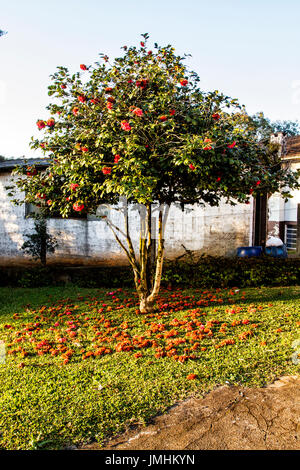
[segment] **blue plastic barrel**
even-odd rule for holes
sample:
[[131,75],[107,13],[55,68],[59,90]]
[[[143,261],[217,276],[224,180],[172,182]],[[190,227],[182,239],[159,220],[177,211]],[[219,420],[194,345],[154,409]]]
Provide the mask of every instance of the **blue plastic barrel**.
[[258,257],[262,255],[263,254],[263,250],[261,246],[254,246],[250,247],[238,247],[237,250],[237,256],[240,257]]
[[265,247],[265,254],[273,257],[280,258],[287,258],[287,250],[286,245],[282,244],[284,245],[278,246]]

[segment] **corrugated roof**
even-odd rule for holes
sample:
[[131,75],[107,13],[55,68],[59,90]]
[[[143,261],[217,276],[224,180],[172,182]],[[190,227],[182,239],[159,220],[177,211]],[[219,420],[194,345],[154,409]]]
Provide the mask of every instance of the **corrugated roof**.
[[13,170],[16,166],[25,166],[30,165],[28,166],[35,165],[40,167],[43,166],[47,166],[50,160],[49,158],[32,158],[30,159],[12,159],[8,160],[0,161],[0,172],[9,171]]
[[286,141],[284,156],[285,157],[294,157],[299,156],[300,158],[300,134],[299,136],[295,136],[287,138]]

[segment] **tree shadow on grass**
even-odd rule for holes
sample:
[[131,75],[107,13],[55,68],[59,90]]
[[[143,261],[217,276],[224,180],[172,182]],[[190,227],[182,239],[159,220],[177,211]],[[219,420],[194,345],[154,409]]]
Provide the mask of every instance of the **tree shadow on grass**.
[[[45,305],[48,307],[55,303],[62,302],[71,304],[84,302],[90,295],[95,296],[105,296],[106,288],[102,290],[87,288],[80,288],[73,285],[64,287],[24,288],[14,289],[0,288],[0,317],[5,321],[11,316],[16,313],[23,313],[28,309],[33,310]],[[217,302],[209,302],[200,306],[201,308],[220,307],[229,307],[233,305],[258,304],[272,302],[290,302],[294,304],[298,304],[300,297],[300,286],[289,286],[291,287],[251,288],[239,289],[238,293],[231,297],[230,292],[236,289],[226,289],[229,296],[224,298],[224,290],[222,289],[220,293],[224,301],[220,304]],[[195,300],[198,300],[197,292],[193,289],[180,289],[180,292],[186,293],[186,295],[195,295]],[[162,289],[161,296],[167,299],[168,295],[173,294],[177,290],[166,290]],[[197,308],[197,305],[182,306],[181,310],[188,310]],[[172,310],[172,304],[168,307],[163,308],[164,311]],[[216,293],[216,289],[207,289],[207,292]],[[132,289],[126,289],[132,295],[136,292]],[[246,292],[245,299],[241,298],[244,291]],[[155,313],[159,313],[161,309],[157,308]],[[201,292],[199,292],[199,299],[201,299]],[[81,299],[77,298],[80,293]]]

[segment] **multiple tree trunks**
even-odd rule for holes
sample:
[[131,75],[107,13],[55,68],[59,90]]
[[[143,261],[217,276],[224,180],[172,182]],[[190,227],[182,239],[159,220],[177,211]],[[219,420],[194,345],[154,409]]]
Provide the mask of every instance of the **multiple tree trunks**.
[[[140,313],[148,313],[153,311],[156,299],[160,289],[162,274],[164,254],[164,229],[169,209],[168,205],[160,205],[158,209],[158,225],[157,234],[152,232],[152,208],[151,203],[145,206],[139,205],[140,222],[141,220],[140,231],[139,256],[137,257],[133,245],[129,229],[128,204],[126,200],[123,206],[123,210],[125,222],[125,232],[122,232],[119,227],[114,226],[108,219],[107,222],[120,246],[125,252],[133,270],[136,288],[139,295],[140,303]],[[122,240],[118,233],[123,234],[123,239],[125,236],[126,242]],[[157,244],[156,241],[156,234],[157,236]]]

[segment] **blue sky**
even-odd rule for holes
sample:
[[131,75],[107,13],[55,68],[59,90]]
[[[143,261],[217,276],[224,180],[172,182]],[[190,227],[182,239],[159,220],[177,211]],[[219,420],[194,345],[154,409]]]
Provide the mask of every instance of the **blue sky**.
[[49,1],[33,0],[0,0],[0,28],[9,32],[0,41],[0,155],[18,157],[22,155],[39,157],[38,153],[30,150],[28,144],[32,135],[37,135],[35,120],[49,117],[45,108],[49,101],[46,88],[50,82],[49,75],[54,72],[57,65],[63,65],[75,72],[81,63],[89,64],[97,60],[99,51],[106,53],[111,57],[119,55],[121,45],[139,44],[141,33],[149,32],[151,41],[164,45],[171,43],[179,54],[188,53],[193,55],[188,61],[189,67],[199,73],[203,90],[217,89],[241,101],[251,114],[262,110],[271,119],[300,119],[300,70],[299,61],[300,27],[300,0],[216,0],[212,1],[196,0],[157,0],[145,2],[134,0],[80,0],[53,0]]

